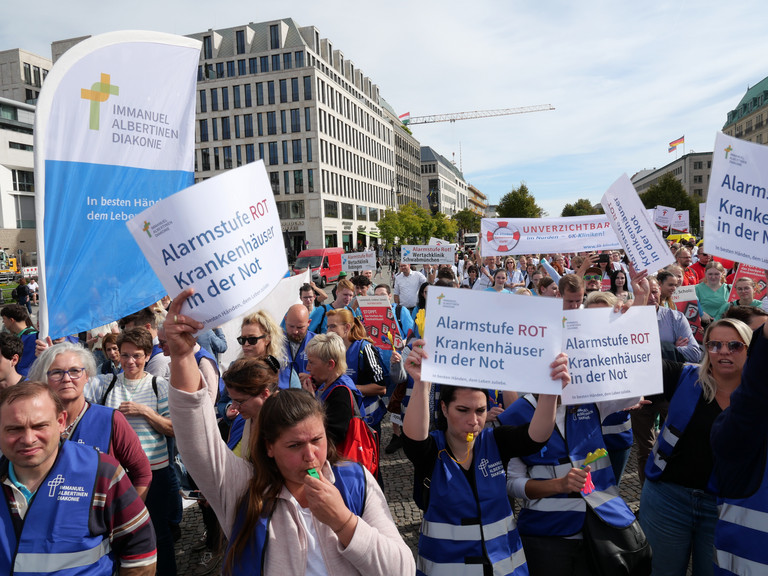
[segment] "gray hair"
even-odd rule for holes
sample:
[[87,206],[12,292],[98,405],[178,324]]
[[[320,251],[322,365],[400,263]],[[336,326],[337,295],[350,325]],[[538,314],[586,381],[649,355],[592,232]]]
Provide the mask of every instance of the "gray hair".
[[32,381],[48,382],[47,373],[53,363],[58,355],[64,353],[73,353],[77,354],[89,377],[97,376],[97,366],[93,354],[81,345],[65,341],[49,347],[41,353],[32,365],[29,371],[27,378]]

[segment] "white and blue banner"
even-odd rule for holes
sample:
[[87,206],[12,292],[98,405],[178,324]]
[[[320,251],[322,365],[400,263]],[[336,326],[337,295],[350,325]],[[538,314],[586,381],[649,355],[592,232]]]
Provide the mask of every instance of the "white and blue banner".
[[200,41],[158,32],[123,31],[89,38],[71,48],[58,60],[47,77],[37,105],[35,125],[35,150],[36,210],[41,299],[39,317],[41,334],[56,338],[108,323],[154,302],[166,293],[124,224],[143,209],[194,183],[194,149],[196,73],[200,55]]

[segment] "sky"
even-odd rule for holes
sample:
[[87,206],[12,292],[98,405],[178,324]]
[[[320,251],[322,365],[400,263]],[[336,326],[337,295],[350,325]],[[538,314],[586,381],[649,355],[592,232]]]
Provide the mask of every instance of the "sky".
[[380,93],[397,112],[416,116],[550,104],[556,110],[455,122],[412,125],[414,136],[460,166],[466,179],[494,203],[523,181],[549,216],[559,216],[565,204],[585,197],[595,204],[618,177],[645,169],[660,168],[684,152],[668,153],[668,143],[684,135],[686,152],[712,151],[715,136],[748,88],[768,76],[768,34],[764,34],[768,5],[765,0],[719,1],[635,2],[600,0],[555,0],[544,2],[512,0],[355,2],[348,0],[215,1],[187,0],[134,0],[122,3],[75,0],[37,0],[33,10],[6,11],[0,23],[0,50],[20,48],[49,57],[51,41],[118,30],[141,29],[186,34],[290,17],[300,26],[313,26],[380,87]]

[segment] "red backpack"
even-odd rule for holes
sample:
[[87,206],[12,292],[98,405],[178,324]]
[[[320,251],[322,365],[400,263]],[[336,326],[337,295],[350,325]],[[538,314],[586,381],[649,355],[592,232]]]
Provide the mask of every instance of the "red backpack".
[[347,433],[343,442],[336,446],[338,455],[345,459],[360,463],[371,472],[372,476],[377,477],[379,465],[379,453],[378,434],[362,419],[358,405],[354,398],[352,391],[349,387],[344,386],[349,392],[354,414],[349,423]]

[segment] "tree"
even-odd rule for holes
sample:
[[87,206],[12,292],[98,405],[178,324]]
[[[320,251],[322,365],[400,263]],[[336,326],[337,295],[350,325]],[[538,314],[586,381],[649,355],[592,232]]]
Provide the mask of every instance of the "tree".
[[570,216],[577,216],[592,215],[602,213],[587,199],[578,199],[574,204],[566,204],[562,211],[561,216],[565,217]]
[[499,217],[506,218],[540,218],[546,214],[544,210],[537,204],[535,198],[530,193],[525,183],[523,181],[517,189],[513,189],[502,197],[499,203],[497,211]]
[[458,232],[458,224],[453,219],[448,219],[444,213],[440,212],[432,216],[432,218],[434,225],[434,236],[440,238],[454,242]]
[[691,228],[698,228],[699,216],[699,209],[698,205],[686,192],[681,182],[671,173],[666,173],[644,193],[640,195],[640,198],[646,208],[652,209],[659,205],[671,207],[678,211],[688,210],[690,218]]
[[377,227],[386,245],[394,245],[396,239],[402,235],[402,222],[397,212],[392,210],[386,210],[377,223]]
[[456,223],[458,228],[463,234],[466,233],[480,232],[481,226],[481,216],[467,208],[466,208],[453,215],[451,219]]

